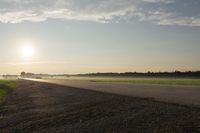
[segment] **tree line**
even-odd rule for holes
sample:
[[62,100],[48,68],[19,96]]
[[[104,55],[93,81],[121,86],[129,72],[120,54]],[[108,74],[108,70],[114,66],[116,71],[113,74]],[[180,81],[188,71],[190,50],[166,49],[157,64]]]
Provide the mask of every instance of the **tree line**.
[[176,71],[172,72],[148,72],[144,73],[140,72],[133,72],[117,73],[113,73],[107,72],[109,73],[95,73],[81,74],[76,75],[78,76],[96,76],[100,77],[98,76],[107,77],[163,77],[163,78],[167,77],[184,78],[200,78],[200,71],[187,71],[183,72],[179,71]]

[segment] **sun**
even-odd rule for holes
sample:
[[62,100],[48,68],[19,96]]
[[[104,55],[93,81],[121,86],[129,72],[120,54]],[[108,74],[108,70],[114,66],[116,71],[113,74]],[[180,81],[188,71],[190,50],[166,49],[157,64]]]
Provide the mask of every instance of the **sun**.
[[34,52],[34,49],[31,43],[27,43],[23,45],[22,44],[20,51],[21,55],[25,58],[29,58],[33,56]]

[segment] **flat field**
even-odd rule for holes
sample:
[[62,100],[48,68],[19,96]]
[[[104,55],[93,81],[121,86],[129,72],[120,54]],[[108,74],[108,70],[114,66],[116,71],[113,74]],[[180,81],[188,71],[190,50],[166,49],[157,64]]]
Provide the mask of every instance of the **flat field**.
[[200,86],[200,79],[190,78],[142,78],[124,77],[99,77],[81,76],[73,76],[69,77],[59,76],[58,77],[54,77],[54,79],[58,79],[75,80],[87,81],[98,82],[107,82],[124,83],[141,84],[152,84],[169,85],[179,85],[196,86]]
[[130,97],[94,91],[72,87],[47,83],[38,82],[23,80],[19,81],[17,88],[8,94],[0,108],[0,133],[50,133],[196,133],[200,132],[200,108],[195,106],[187,106],[176,104],[172,104],[164,102],[158,102],[150,98],[142,98]]

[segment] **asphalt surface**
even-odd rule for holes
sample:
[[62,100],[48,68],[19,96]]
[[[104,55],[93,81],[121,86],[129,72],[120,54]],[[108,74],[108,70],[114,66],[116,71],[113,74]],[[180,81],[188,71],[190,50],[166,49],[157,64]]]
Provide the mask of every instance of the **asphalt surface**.
[[19,80],[18,87],[15,89],[8,95],[0,106],[0,133],[196,133],[200,132],[200,107],[188,106],[158,102],[151,99],[139,98],[130,97],[82,89],[77,88],[46,83],[23,80]]
[[103,92],[117,94],[128,96],[138,97],[145,98],[152,98],[158,101],[181,104],[186,105],[191,105],[200,106],[200,87],[188,86],[181,86],[161,85],[149,85],[135,84],[115,83],[106,83],[98,82],[82,81],[62,80],[55,80],[33,79],[31,80],[37,81],[51,83],[68,86],[77,87],[79,88],[91,90]]

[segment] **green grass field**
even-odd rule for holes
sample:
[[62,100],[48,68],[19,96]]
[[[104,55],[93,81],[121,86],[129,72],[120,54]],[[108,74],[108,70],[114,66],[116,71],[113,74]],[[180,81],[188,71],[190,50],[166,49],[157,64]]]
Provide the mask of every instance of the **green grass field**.
[[184,78],[142,78],[120,77],[88,77],[72,76],[68,78],[66,77],[62,77],[58,78],[58,76],[56,79],[74,80],[90,81],[93,82],[108,82],[125,83],[142,84],[151,84],[168,85],[179,85],[196,86],[200,86],[200,79]]
[[8,92],[15,88],[16,88],[17,84],[17,82],[13,80],[0,80],[0,102],[1,102]]

